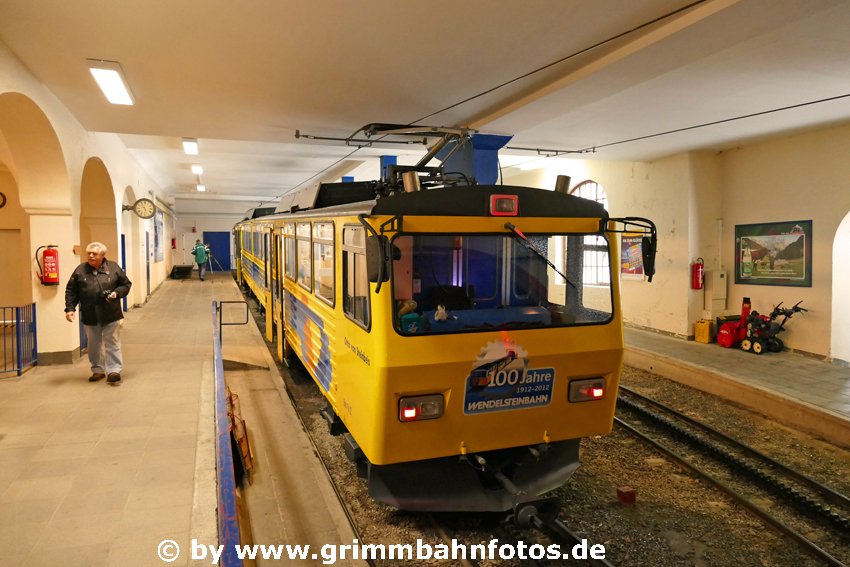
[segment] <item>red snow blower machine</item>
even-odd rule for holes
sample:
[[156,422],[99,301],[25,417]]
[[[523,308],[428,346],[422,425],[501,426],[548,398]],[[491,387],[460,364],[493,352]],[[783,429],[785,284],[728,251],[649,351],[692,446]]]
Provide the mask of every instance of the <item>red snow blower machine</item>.
[[[784,329],[785,324],[795,313],[808,311],[800,306],[801,301],[790,308],[781,308],[782,301],[775,307],[769,316],[761,315],[756,311],[751,311],[746,320],[746,336],[741,340],[740,348],[745,351],[761,354],[766,350],[773,352],[779,352],[783,350],[784,342],[776,336]],[[776,321],[780,316],[784,317],[780,322]]]

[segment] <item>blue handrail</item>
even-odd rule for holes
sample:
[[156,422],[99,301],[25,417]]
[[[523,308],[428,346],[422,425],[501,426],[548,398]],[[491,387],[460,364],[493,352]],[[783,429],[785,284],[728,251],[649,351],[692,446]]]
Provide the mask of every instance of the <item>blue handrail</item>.
[[236,555],[236,547],[239,543],[239,528],[236,505],[234,464],[226,405],[226,393],[222,355],[219,313],[220,306],[213,300],[212,305],[213,343],[214,347],[215,403],[216,445],[218,500],[218,526],[219,544],[224,546],[221,564],[227,567],[235,567],[242,566],[242,560]]

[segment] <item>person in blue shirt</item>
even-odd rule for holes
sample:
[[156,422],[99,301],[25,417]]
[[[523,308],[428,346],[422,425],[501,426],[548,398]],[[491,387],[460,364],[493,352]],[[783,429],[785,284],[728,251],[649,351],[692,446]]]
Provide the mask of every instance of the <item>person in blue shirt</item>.
[[209,247],[198,239],[195,245],[191,251],[191,253],[194,257],[199,269],[199,276],[201,281],[204,281],[205,277],[207,264],[210,256],[210,251]]

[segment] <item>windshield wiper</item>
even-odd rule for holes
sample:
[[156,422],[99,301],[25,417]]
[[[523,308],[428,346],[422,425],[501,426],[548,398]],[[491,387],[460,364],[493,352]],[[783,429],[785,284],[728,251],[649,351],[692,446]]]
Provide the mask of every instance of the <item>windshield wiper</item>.
[[528,240],[526,236],[510,222],[506,222],[504,228],[508,229],[526,248],[534,253],[543,260],[574,289],[578,291],[578,288],[547,258],[545,254],[536,249]]

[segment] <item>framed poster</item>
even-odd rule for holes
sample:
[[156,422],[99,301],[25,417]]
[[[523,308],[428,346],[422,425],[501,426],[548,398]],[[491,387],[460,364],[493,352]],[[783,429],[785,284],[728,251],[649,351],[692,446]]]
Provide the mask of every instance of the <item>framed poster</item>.
[[164,216],[162,211],[157,210],[154,216],[154,262],[161,262],[164,258],[163,242],[164,236],[164,229],[163,222]]
[[812,287],[812,220],[741,225],[735,225],[735,284],[743,284]]
[[642,234],[622,233],[621,238],[620,271],[621,279],[643,279],[644,273],[641,248]]

